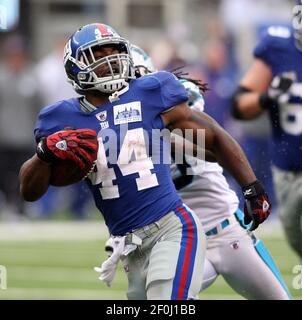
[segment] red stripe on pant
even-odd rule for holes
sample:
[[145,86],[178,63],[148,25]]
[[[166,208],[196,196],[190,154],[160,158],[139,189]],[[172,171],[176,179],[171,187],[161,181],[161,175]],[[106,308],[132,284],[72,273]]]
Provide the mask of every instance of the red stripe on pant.
[[191,220],[187,212],[180,207],[176,209],[181,213],[185,220],[187,224],[187,234],[188,232],[187,238],[188,238],[185,251],[184,257],[184,261],[182,265],[181,276],[179,283],[179,290],[178,294],[177,299],[183,299],[186,284],[187,276],[190,264],[190,255],[192,250],[193,232],[193,225]]

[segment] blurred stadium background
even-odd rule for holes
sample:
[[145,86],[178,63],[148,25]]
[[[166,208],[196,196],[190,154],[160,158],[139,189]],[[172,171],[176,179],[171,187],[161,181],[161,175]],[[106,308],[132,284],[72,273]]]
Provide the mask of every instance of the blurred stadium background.
[[[92,200],[83,183],[64,188],[51,188],[43,198],[35,203],[23,203],[18,192],[18,172],[21,164],[34,153],[33,128],[38,111],[45,105],[74,95],[71,87],[66,83],[62,60],[62,51],[67,37],[82,25],[93,22],[100,22],[111,25],[132,42],[144,48],[152,57],[158,69],[170,70],[181,65],[186,65],[190,75],[208,82],[211,90],[206,96],[207,110],[243,147],[257,175],[265,184],[273,201],[275,210],[269,221],[259,228],[259,232],[273,256],[294,298],[302,298],[302,282],[299,290],[293,288],[294,266],[301,263],[285,241],[278,219],[278,212],[272,184],[268,146],[270,127],[266,115],[255,121],[243,124],[230,117],[230,98],[241,76],[252,60],[252,50],[261,31],[267,26],[274,23],[286,25],[291,24],[292,9],[296,0],[84,0],[0,0],[0,213],[0,265],[6,266],[8,278],[7,290],[0,290],[0,299],[125,299],[126,279],[120,267],[111,289],[98,281],[93,268],[105,258],[103,250],[108,233],[100,216],[93,207]],[[200,299],[241,299],[220,278],[215,284],[200,295]],[[229,182],[240,196],[238,186],[228,177]]]

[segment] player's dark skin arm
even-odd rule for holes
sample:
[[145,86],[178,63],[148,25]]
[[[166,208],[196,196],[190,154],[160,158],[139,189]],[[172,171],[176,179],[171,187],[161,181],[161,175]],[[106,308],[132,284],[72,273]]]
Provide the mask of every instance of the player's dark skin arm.
[[230,173],[241,186],[245,186],[255,181],[256,177],[242,149],[234,139],[210,117],[204,113],[196,111],[187,107],[186,102],[175,107],[169,111],[161,115],[166,126],[169,130],[180,129],[184,132],[185,129],[193,129],[193,143],[197,144],[197,129],[205,129],[205,148],[214,154],[215,157],[220,165],[230,172]]
[[51,165],[41,160],[35,155],[25,162],[22,166],[20,170],[19,176],[20,184],[20,192],[22,196],[25,200],[30,202],[38,200],[47,190],[49,186],[49,182],[51,170]]
[[[209,162],[217,162],[217,161],[214,155],[211,151],[203,149],[200,150],[194,143],[192,146],[193,155],[194,157],[198,157],[199,153],[200,154],[204,156],[199,159]],[[178,144],[177,142],[171,141],[171,153],[174,154],[181,150],[182,154],[186,154],[186,152],[185,143],[180,143]]]

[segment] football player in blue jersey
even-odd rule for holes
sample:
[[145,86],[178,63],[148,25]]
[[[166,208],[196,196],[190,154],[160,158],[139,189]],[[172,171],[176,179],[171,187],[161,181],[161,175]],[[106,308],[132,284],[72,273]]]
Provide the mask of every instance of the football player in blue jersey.
[[[270,26],[262,36],[254,50],[254,62],[241,81],[234,98],[233,115],[238,119],[250,120],[255,118],[267,110],[271,121],[272,132],[271,151],[273,168],[272,168],[278,203],[278,210],[288,241],[297,254],[302,258],[302,62],[302,31],[293,27],[275,26]],[[302,6],[302,1],[297,2]]]
[[[232,288],[239,294],[248,299],[265,300],[287,300],[291,297],[285,283],[272,258],[262,242],[254,233],[249,231],[247,226],[243,222],[243,212],[238,208],[239,200],[235,192],[231,190],[223,174],[222,168],[216,163],[212,163],[186,155],[181,164],[172,163],[171,172],[175,186],[184,203],[190,207],[199,218],[205,231],[206,237],[206,255],[202,286],[201,291],[213,284],[220,274]],[[101,266],[94,269],[100,274],[99,279],[110,285],[113,280],[118,261],[116,257],[120,240],[110,236],[106,243],[105,249],[109,257]],[[204,106],[205,102],[203,98],[204,87],[199,88],[198,80],[193,80],[181,75],[179,70],[178,74],[179,80],[187,90],[189,99],[187,103],[189,107],[204,113]],[[150,57],[139,47],[132,45],[131,49],[133,60],[138,76],[155,71]],[[181,150],[184,145],[180,144],[181,156],[186,152]],[[192,171],[192,175],[187,174],[187,169]],[[175,148],[174,153],[179,150]]]
[[[173,74],[166,72],[158,72],[136,79],[128,41],[118,35],[116,31],[107,25],[95,23],[81,28],[72,35],[65,47],[64,62],[67,77],[77,92],[83,94],[83,97],[64,100],[43,108],[39,115],[34,132],[37,143],[36,154],[22,165],[20,172],[20,190],[25,200],[34,201],[43,195],[49,186],[53,166],[57,158],[70,159],[79,165],[79,169],[93,166],[94,154],[98,149],[96,165],[92,173],[88,176],[87,181],[95,200],[96,205],[103,215],[110,234],[117,236],[125,236],[121,252],[127,259],[128,299],[187,299],[197,294],[201,286],[205,249],[205,244],[201,225],[195,214],[183,204],[175,189],[170,173],[170,166],[162,160],[158,162],[153,161],[153,133],[165,129],[193,129],[192,141],[196,144],[198,140],[198,129],[205,129],[205,147],[213,153],[218,162],[230,172],[242,187],[246,202],[245,219],[252,223],[253,230],[270,215],[270,203],[264,188],[255,176],[241,148],[214,120],[187,107],[186,102],[188,98],[186,91]],[[157,144],[161,156],[167,145],[167,141],[161,138]]]

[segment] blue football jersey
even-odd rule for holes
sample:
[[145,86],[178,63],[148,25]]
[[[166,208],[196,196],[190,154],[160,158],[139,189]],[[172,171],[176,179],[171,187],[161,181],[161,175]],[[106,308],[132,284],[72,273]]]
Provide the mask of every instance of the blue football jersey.
[[269,113],[272,125],[272,140],[271,147],[273,164],[284,170],[297,171],[302,169],[302,77],[302,52],[298,50],[295,44],[294,30],[283,26],[271,26],[266,30],[254,51],[254,56],[264,61],[271,69],[274,76],[284,73],[293,72],[296,76],[296,81],[291,88],[291,95],[289,101],[283,104],[277,105],[269,109]]
[[[87,179],[97,207],[102,213],[111,234],[116,235],[121,235],[156,221],[182,203],[176,191],[170,175],[170,165],[164,161],[162,156],[166,141],[159,134],[164,125],[160,114],[180,103],[187,101],[188,97],[185,89],[177,80],[174,75],[168,72],[158,72],[137,79],[130,82],[128,91],[120,96],[118,101],[108,102],[91,112],[81,111],[79,98],[65,100],[44,108],[39,114],[34,133],[37,141],[41,138],[67,127],[76,128],[89,128],[94,130],[98,133],[99,147],[96,169]],[[154,153],[158,153],[159,155],[154,162]]]

